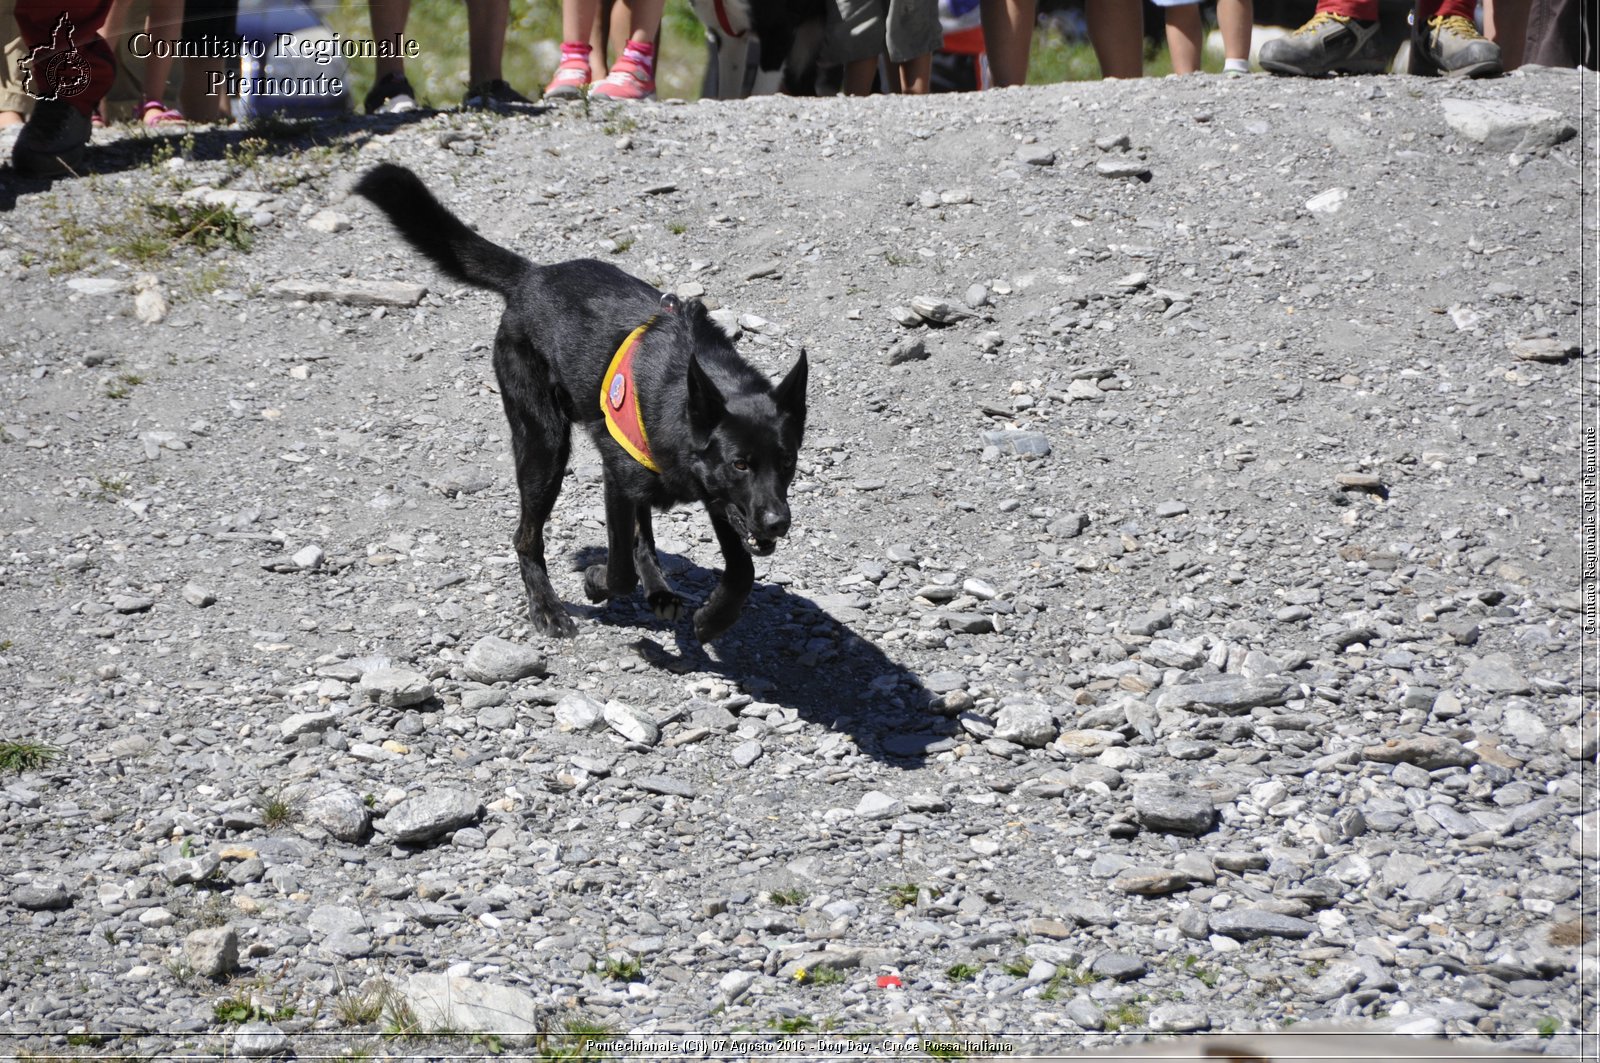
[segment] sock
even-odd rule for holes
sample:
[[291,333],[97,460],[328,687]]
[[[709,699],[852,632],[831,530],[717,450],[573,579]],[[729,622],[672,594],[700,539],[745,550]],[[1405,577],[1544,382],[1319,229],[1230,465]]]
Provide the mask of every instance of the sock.
[[1225,60],[1224,73],[1231,73],[1236,72],[1241,73],[1249,73],[1250,69],[1248,59],[1241,59],[1230,58]]
[[591,46],[585,42],[563,42],[561,46],[561,65],[582,63],[587,68],[589,61],[589,57],[591,53]]
[[641,42],[629,41],[624,50],[621,58],[628,59],[635,63],[642,71],[648,80],[654,78],[655,50],[654,42]]

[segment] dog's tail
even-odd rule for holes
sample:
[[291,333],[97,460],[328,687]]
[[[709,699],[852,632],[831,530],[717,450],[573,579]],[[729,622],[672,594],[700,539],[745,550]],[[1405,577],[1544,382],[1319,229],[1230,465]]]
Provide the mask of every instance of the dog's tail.
[[411,245],[434,262],[442,271],[463,282],[507,295],[531,264],[526,259],[478,235],[439,202],[411,169],[383,162],[366,172],[352,189],[379,207]]

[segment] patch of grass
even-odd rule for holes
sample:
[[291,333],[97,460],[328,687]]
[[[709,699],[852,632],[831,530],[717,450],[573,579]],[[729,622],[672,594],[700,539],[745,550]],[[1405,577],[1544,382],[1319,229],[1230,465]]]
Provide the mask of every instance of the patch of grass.
[[601,967],[601,971],[606,978],[616,981],[629,982],[642,980],[643,974],[642,964],[635,958],[606,957]]
[[633,245],[636,239],[630,235],[613,239],[614,248],[612,253],[620,255],[626,253]]
[[66,1034],[67,1045],[74,1047],[100,1047],[113,1039],[112,1035],[100,1033],[79,1032]]
[[843,983],[847,979],[842,971],[833,967],[821,967],[817,968],[799,968],[794,975],[795,981],[800,984],[817,986]]
[[187,245],[203,251],[225,248],[249,252],[253,239],[249,223],[229,207],[194,203],[176,204],[156,202],[149,204],[147,209],[157,224],[159,236],[164,236],[174,245]]
[[264,825],[273,829],[281,828],[289,824],[294,819],[294,807],[279,796],[273,796],[265,801],[260,808]]
[[131,396],[133,389],[145,383],[145,378],[136,373],[122,373],[105,385],[105,393],[107,397],[116,400],[125,400]]
[[1016,978],[1026,978],[1031,971],[1031,962],[1025,956],[1002,963],[1001,970],[1006,974]]
[[1142,1026],[1147,1018],[1146,1012],[1135,1003],[1123,1003],[1105,1011],[1105,1030],[1110,1033],[1125,1028],[1136,1028]]
[[254,1021],[265,1022],[283,1021],[294,1017],[296,1009],[288,1005],[271,1008],[260,1005],[247,990],[215,1002],[213,1006],[213,1020],[220,1025],[241,1024]]
[[[924,887],[916,883],[908,882],[890,885],[887,889],[887,899],[890,907],[897,910],[915,905],[919,897],[921,891]],[[932,898],[937,899],[943,895],[943,891],[937,887],[927,887]]]
[[769,1027],[778,1032],[786,1034],[793,1034],[805,1032],[816,1027],[814,1022],[809,1016],[798,1015],[782,1017],[771,1022]]
[[[1201,966],[1199,958],[1192,954],[1187,954],[1178,965],[1185,972],[1195,978],[1208,988],[1214,988],[1218,982],[1220,976],[1215,970]],[[1307,965],[1307,974],[1315,978],[1326,966],[1320,961],[1315,961]]]
[[389,1038],[405,1038],[422,1036],[426,1033],[417,1017],[406,1001],[399,995],[386,987],[382,994],[381,1015],[383,1022],[382,1036]]
[[682,235],[688,231],[689,227],[688,223],[681,220],[674,219],[666,224],[668,231],[674,235]]
[[1065,974],[1058,968],[1057,972],[1052,977],[1041,992],[1041,999],[1048,1001],[1053,1001],[1059,998],[1063,984],[1066,979]]
[[915,260],[892,251],[886,251],[883,256],[885,261],[888,265],[898,267],[909,266],[913,264]]
[[1535,1028],[1541,1038],[1546,1039],[1552,1038],[1562,1028],[1562,1020],[1551,1016],[1543,1017],[1536,1025]]
[[803,890],[796,888],[772,891],[769,895],[771,901],[775,906],[784,907],[797,906],[803,904],[808,896]]
[[616,1028],[610,1024],[580,1016],[569,1020],[561,1031],[553,1032],[547,1029],[536,1035],[533,1045],[537,1059],[543,1063],[593,1063],[610,1058],[610,1054],[596,1047],[597,1043],[606,1041],[616,1036]]
[[0,772],[12,772],[19,773],[37,770],[52,761],[61,751],[57,748],[44,743],[11,741],[0,741]]
[[965,963],[957,963],[946,969],[945,974],[952,982],[972,982],[981,972],[981,967]]
[[611,136],[631,133],[639,129],[639,123],[636,117],[630,114],[622,114],[609,121],[602,127],[605,134]]
[[365,992],[351,989],[343,991],[333,1002],[333,1014],[343,1026],[363,1026],[376,1023],[382,1018],[392,989],[385,983]]

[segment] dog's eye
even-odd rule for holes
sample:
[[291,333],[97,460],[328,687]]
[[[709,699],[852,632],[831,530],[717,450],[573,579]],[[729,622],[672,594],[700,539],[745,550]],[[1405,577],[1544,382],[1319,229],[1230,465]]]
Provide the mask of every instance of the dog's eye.
[[745,472],[749,470],[749,466],[748,462],[742,460],[738,460],[733,463],[735,469],[741,472]]

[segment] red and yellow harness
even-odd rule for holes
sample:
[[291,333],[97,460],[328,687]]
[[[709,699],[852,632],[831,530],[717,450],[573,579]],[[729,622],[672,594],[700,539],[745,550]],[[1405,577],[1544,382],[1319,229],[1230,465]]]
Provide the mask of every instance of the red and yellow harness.
[[638,399],[633,370],[634,357],[642,337],[657,320],[653,315],[648,321],[631,332],[618,349],[611,361],[600,396],[600,405],[610,435],[622,448],[647,469],[659,474],[661,470],[653,458]]

